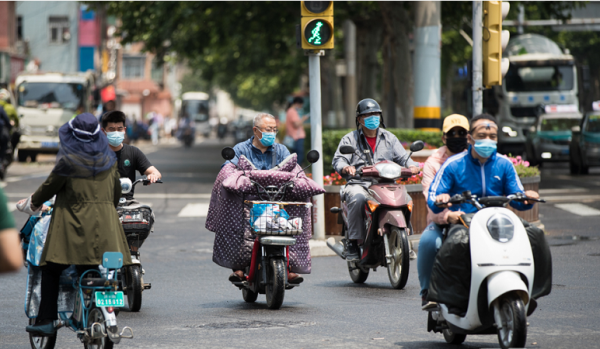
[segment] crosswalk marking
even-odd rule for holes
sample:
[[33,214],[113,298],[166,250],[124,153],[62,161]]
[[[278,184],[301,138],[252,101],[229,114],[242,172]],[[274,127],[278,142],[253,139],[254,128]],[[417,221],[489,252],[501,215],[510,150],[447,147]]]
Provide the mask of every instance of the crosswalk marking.
[[7,211],[12,212],[16,210],[16,206],[17,202],[9,202],[7,203],[8,209],[9,210]]
[[209,204],[207,203],[189,203],[179,212],[178,217],[206,217],[208,212]]
[[556,204],[555,207],[559,208],[574,214],[582,216],[600,216],[600,210],[581,204],[577,203],[570,203],[566,204]]

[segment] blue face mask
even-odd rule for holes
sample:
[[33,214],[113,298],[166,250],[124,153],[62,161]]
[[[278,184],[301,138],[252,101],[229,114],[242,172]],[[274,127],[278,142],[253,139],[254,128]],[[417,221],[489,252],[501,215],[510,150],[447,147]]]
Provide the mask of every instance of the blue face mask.
[[380,123],[380,117],[378,116],[372,116],[364,119],[365,124],[364,122],[365,127],[369,129],[370,130],[375,130],[379,127]]
[[111,146],[116,147],[118,146],[123,142],[125,133],[116,131],[114,132],[109,132],[107,133],[108,141]]
[[276,135],[276,133],[274,132],[260,132],[262,133],[262,137],[260,140],[261,143],[265,146],[270,146],[274,143]]
[[488,158],[496,152],[497,148],[497,141],[495,141],[488,139],[476,139],[475,142],[474,148],[477,153],[478,154],[482,157],[484,158]]

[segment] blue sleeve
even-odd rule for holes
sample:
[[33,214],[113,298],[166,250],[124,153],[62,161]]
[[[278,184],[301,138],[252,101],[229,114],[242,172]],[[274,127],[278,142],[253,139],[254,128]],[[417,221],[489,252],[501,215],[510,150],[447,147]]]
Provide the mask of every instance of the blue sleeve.
[[[524,193],[524,189],[519,178],[515,168],[512,163],[508,160],[503,163],[504,177],[504,195],[509,195],[519,193]],[[533,208],[533,204],[524,205],[524,203],[512,201],[510,204],[512,207],[520,211],[524,211]]]
[[445,193],[449,193],[453,185],[453,179],[452,168],[448,166],[448,162],[440,168],[433,180],[432,184],[430,186],[427,200],[427,204],[434,214],[442,212],[445,209],[435,206],[436,198],[437,196]]
[[280,163],[286,158],[290,155],[290,153],[287,147],[279,144],[278,149],[277,151],[280,158],[279,158],[277,162],[278,164]]

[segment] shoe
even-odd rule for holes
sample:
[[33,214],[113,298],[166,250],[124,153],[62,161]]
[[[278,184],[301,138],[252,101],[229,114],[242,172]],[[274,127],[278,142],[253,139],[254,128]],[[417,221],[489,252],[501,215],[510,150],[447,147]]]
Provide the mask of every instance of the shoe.
[[350,262],[354,261],[358,261],[360,260],[360,256],[359,249],[356,242],[351,240],[349,240],[346,245],[347,249],[346,256],[346,260]]
[[33,334],[33,335],[42,336],[51,336],[55,334],[56,334],[57,330],[55,326],[53,321],[50,322],[45,324],[38,324],[26,326],[26,331]]
[[424,311],[429,311],[437,308],[438,307],[438,303],[437,302],[433,302],[429,301],[430,302],[425,301],[426,305],[425,303],[422,307],[423,312]]
[[303,282],[304,280],[302,276],[298,274],[293,273],[289,273],[288,276],[288,283],[293,284],[299,284]]
[[[241,282],[246,280],[245,276],[244,276],[242,271],[236,271],[229,276],[229,281],[232,282]],[[240,275],[241,273],[241,277]]]
[[409,252],[409,259],[411,260],[415,260],[417,259],[417,255],[414,251],[414,250],[411,249]]

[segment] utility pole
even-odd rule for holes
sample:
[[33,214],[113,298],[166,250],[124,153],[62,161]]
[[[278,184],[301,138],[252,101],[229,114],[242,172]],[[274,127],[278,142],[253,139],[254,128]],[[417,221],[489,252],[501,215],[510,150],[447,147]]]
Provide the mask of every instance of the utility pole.
[[524,29],[523,26],[525,19],[525,15],[524,6],[525,5],[521,4],[519,6],[518,23],[517,32],[518,34],[522,34],[524,33]]
[[414,80],[415,102],[413,111],[415,128],[428,131],[438,131],[441,127],[441,9],[441,1],[417,1],[415,5],[415,29]]
[[472,73],[473,77],[472,94],[472,117],[481,114],[483,109],[482,76],[483,71],[482,56],[482,18],[483,14],[482,5],[482,1],[473,1],[472,18],[472,37],[473,43],[472,58],[473,64]]
[[[311,136],[311,149],[319,152],[320,156],[319,160],[312,165],[312,175],[313,179],[319,186],[323,187],[323,163],[322,140],[321,93],[320,64],[320,56],[324,56],[324,50],[306,51],[309,59],[309,75],[310,97],[310,114]],[[318,195],[313,197],[313,239],[320,240],[325,240],[325,214],[324,195]]]
[[352,21],[346,20],[343,24],[345,60],[346,65],[345,86],[345,111],[346,127],[352,128],[355,127],[354,120],[356,104],[357,104],[356,71],[356,26]]

